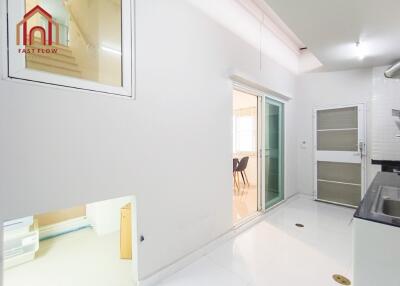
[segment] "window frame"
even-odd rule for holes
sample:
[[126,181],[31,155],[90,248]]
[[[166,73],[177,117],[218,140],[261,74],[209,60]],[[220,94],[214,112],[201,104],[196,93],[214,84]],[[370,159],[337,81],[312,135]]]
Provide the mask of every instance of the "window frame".
[[15,81],[28,84],[36,84],[62,88],[74,89],[78,91],[84,91],[103,94],[115,95],[134,98],[135,60],[135,46],[134,42],[135,38],[135,0],[121,0],[121,20],[122,46],[121,65],[122,85],[121,87],[104,84],[88,80],[82,79],[56,74],[26,68],[25,57],[22,57],[18,52],[19,47],[15,45],[16,41],[16,24],[22,19],[25,12],[25,0],[1,0],[1,4],[2,26],[2,38],[3,79]]

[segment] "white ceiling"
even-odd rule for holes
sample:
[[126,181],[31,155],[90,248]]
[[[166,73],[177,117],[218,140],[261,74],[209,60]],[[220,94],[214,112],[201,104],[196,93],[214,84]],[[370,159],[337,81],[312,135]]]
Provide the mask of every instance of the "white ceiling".
[[[391,64],[400,58],[400,0],[271,0],[265,0],[268,4],[322,63],[325,70],[340,70],[375,66]],[[367,56],[363,60],[359,59],[355,42],[361,41],[361,46]]]

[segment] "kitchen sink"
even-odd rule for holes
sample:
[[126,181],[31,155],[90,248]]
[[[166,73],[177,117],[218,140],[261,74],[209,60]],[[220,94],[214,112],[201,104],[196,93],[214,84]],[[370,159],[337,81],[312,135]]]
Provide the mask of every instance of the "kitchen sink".
[[383,201],[382,209],[382,213],[384,213],[386,215],[396,217],[400,217],[400,202],[399,200],[385,199]]
[[384,186],[381,186],[376,196],[375,201],[373,205],[373,212],[379,215],[389,216],[395,218],[400,218],[400,188]]

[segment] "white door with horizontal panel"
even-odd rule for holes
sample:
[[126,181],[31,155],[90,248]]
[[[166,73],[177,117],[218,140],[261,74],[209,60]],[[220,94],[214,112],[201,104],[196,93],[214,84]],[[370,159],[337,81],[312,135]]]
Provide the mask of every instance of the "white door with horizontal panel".
[[316,200],[354,207],[358,206],[365,191],[366,163],[365,105],[362,104],[350,106],[321,109],[314,110],[314,191]]

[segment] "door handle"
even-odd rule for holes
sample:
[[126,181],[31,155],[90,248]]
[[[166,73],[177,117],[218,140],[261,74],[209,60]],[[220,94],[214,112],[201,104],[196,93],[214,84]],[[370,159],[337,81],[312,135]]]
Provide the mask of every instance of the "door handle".
[[363,158],[365,154],[364,153],[365,146],[364,142],[360,142],[358,147],[359,151],[357,154],[358,155],[362,158],[361,159]]

